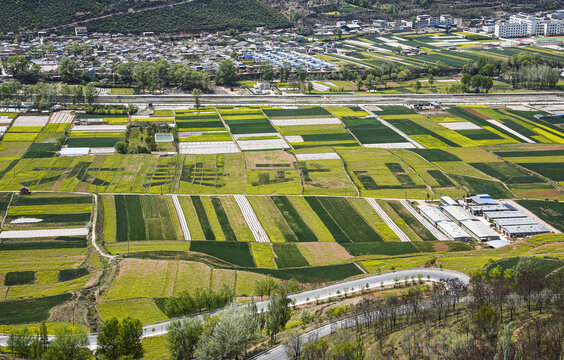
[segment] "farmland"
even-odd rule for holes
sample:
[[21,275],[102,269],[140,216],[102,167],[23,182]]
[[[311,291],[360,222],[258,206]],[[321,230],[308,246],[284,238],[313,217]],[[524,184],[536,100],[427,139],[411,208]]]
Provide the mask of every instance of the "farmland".
[[[383,106],[205,107],[198,109],[161,109],[143,116],[78,114],[78,119],[103,120],[103,126],[53,122],[59,116],[24,116],[0,143],[0,198],[0,325],[10,327],[47,321],[50,329],[56,324],[72,322],[70,308],[78,307],[77,325],[91,329],[112,317],[133,316],[146,323],[168,319],[164,300],[181,292],[230,287],[240,301],[257,294],[256,283],[268,277],[279,283],[295,279],[300,290],[369,273],[432,265],[469,273],[495,260],[524,255],[563,257],[560,235],[542,235],[502,249],[487,249],[477,242],[440,241],[409,209],[406,199],[434,204],[441,195],[459,198],[467,194],[489,193],[492,197],[513,199],[551,225],[562,230],[562,196],[564,151],[561,128],[535,118],[536,110],[524,111],[501,106],[451,106],[417,111],[406,106]],[[170,124],[179,137],[165,147],[169,153],[114,153],[112,145],[124,138],[137,147],[158,123]],[[60,156],[67,149],[90,148],[88,155]],[[16,193],[25,185],[32,191],[29,195]],[[30,310],[15,314],[21,304]]]

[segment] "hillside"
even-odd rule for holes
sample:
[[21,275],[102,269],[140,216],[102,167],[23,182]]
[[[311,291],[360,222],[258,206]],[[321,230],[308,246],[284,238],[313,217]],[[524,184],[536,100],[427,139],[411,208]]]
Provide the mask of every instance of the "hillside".
[[274,9],[258,0],[196,0],[189,2],[185,0],[156,0],[135,2],[114,0],[85,0],[80,2],[73,0],[8,0],[3,2],[0,14],[0,32],[33,31],[63,26],[86,25],[90,31],[117,32],[139,32],[146,31],[169,32],[209,30],[216,30],[232,28],[249,29],[259,26],[272,28],[289,26],[289,21]]
[[290,25],[287,19],[271,7],[258,0],[194,0],[194,1],[176,6],[131,14],[124,14],[89,22],[88,27],[89,31],[108,32],[140,32],[145,31],[168,32],[210,30],[219,30],[232,28],[246,30],[261,26],[272,28],[286,27]]
[[145,8],[177,3],[181,0],[163,0],[141,1],[134,2],[130,1],[110,0],[83,0],[79,1],[73,0],[3,0],[0,13],[0,31],[5,32],[14,32],[24,30],[34,30],[41,29],[108,14],[139,10]]

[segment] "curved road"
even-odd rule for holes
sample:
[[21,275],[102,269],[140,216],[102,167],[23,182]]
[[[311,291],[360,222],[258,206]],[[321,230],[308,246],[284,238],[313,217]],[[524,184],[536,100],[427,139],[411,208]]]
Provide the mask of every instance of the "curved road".
[[[430,281],[439,281],[442,279],[456,278],[468,285],[470,278],[468,275],[458,272],[450,270],[421,268],[416,268],[360,277],[322,287],[291,294],[289,296],[296,305],[300,305],[319,300],[323,300],[338,296],[347,290],[347,293],[354,293],[369,288],[370,289],[384,285],[394,284],[398,278],[402,281],[405,277],[417,279],[420,274],[423,279]],[[168,320],[160,322],[148,324],[143,326],[143,338],[148,337],[163,335],[167,333],[167,327],[174,320]],[[88,335],[91,349],[96,348],[97,337],[97,333],[92,333]],[[259,311],[266,310],[268,302],[267,300],[257,302],[257,307]],[[8,336],[0,336],[0,346],[7,346]],[[285,351],[282,346],[274,348],[270,351],[278,351],[285,356]],[[204,317],[200,314],[192,316]]]

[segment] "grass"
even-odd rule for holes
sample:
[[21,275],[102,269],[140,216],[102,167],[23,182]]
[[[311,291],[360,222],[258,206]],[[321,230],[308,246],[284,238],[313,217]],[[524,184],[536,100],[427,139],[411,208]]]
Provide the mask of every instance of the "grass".
[[116,221],[116,207],[114,198],[111,196],[101,196],[101,200],[104,211],[104,216],[103,239],[106,242],[116,242],[116,230],[117,226]]
[[198,241],[192,241],[190,247],[190,251],[199,252],[213,256],[239,266],[246,267],[256,267],[251,253],[250,248],[248,243],[240,242],[220,242]]
[[49,311],[54,307],[62,303],[67,301],[72,297],[71,294],[64,294],[60,295],[41,298],[0,302],[0,324],[19,324],[34,323],[44,321],[48,319],[50,315]]
[[144,351],[144,360],[158,360],[167,359],[171,357],[170,352],[168,345],[166,336],[158,336],[154,337],[143,338],[141,341]]
[[376,118],[365,118],[361,119],[355,118],[350,118],[342,118],[348,129],[353,133],[360,143],[365,144],[401,143],[406,141],[403,137],[390,128],[384,125]]
[[114,317],[121,321],[128,316],[138,319],[144,324],[166,320],[168,317],[157,307],[152,299],[126,299],[128,300],[108,301],[102,301],[96,305],[96,309],[101,320],[105,322]]
[[309,264],[306,259],[301,253],[299,249],[296,244],[284,244],[276,243],[272,245],[275,255],[276,253],[275,261],[279,269],[288,268],[308,266]]
[[309,205],[306,200],[302,197],[287,197],[296,210],[301,218],[303,220],[319,241],[324,241],[331,242],[335,240],[328,229],[324,225],[322,221]]
[[[550,259],[544,258],[532,257],[533,265],[535,269],[541,276],[545,276],[555,270],[564,266],[564,261],[560,259]],[[484,269],[489,272],[492,269],[499,266],[503,271],[514,268],[518,263],[521,257],[512,257],[499,260],[489,264]]]

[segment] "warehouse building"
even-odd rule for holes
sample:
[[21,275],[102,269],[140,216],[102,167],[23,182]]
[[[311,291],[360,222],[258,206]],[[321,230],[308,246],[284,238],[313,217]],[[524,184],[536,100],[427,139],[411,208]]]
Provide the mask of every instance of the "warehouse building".
[[449,196],[443,196],[440,198],[443,204],[448,205],[459,205],[458,202],[451,197]]
[[528,217],[524,217],[526,218],[513,218],[495,219],[491,222],[497,229],[501,230],[502,227],[507,226],[529,225],[537,225],[538,223],[536,220]]
[[460,223],[462,228],[474,237],[481,241],[485,241],[498,240],[500,239],[500,234],[495,231],[487,225],[482,222],[478,220],[465,220]]
[[466,207],[470,213],[476,216],[480,216],[485,212],[501,211],[505,211],[510,210],[504,205],[470,205]]
[[420,206],[419,209],[420,213],[428,220],[432,223],[436,225],[441,222],[450,222],[450,219],[437,208],[432,206]]
[[469,241],[473,238],[460,227],[451,221],[442,221],[437,223],[437,227],[444,233],[452,240],[465,241]]
[[504,226],[500,230],[506,235],[513,238],[520,237],[527,237],[550,232],[549,229],[544,226],[536,224],[538,225],[526,225]]
[[526,214],[520,211],[496,211],[492,212],[484,212],[483,214],[486,219],[490,221],[492,221],[496,219],[519,218],[526,218],[527,216]]
[[486,194],[480,194],[474,196],[468,197],[464,199],[465,205],[469,206],[472,205],[498,205],[498,202],[492,199],[490,195]]
[[472,215],[470,213],[460,206],[452,205],[448,205],[441,207],[442,210],[445,215],[451,219],[456,223],[460,225],[462,221],[470,220],[471,221],[475,220],[475,217]]

